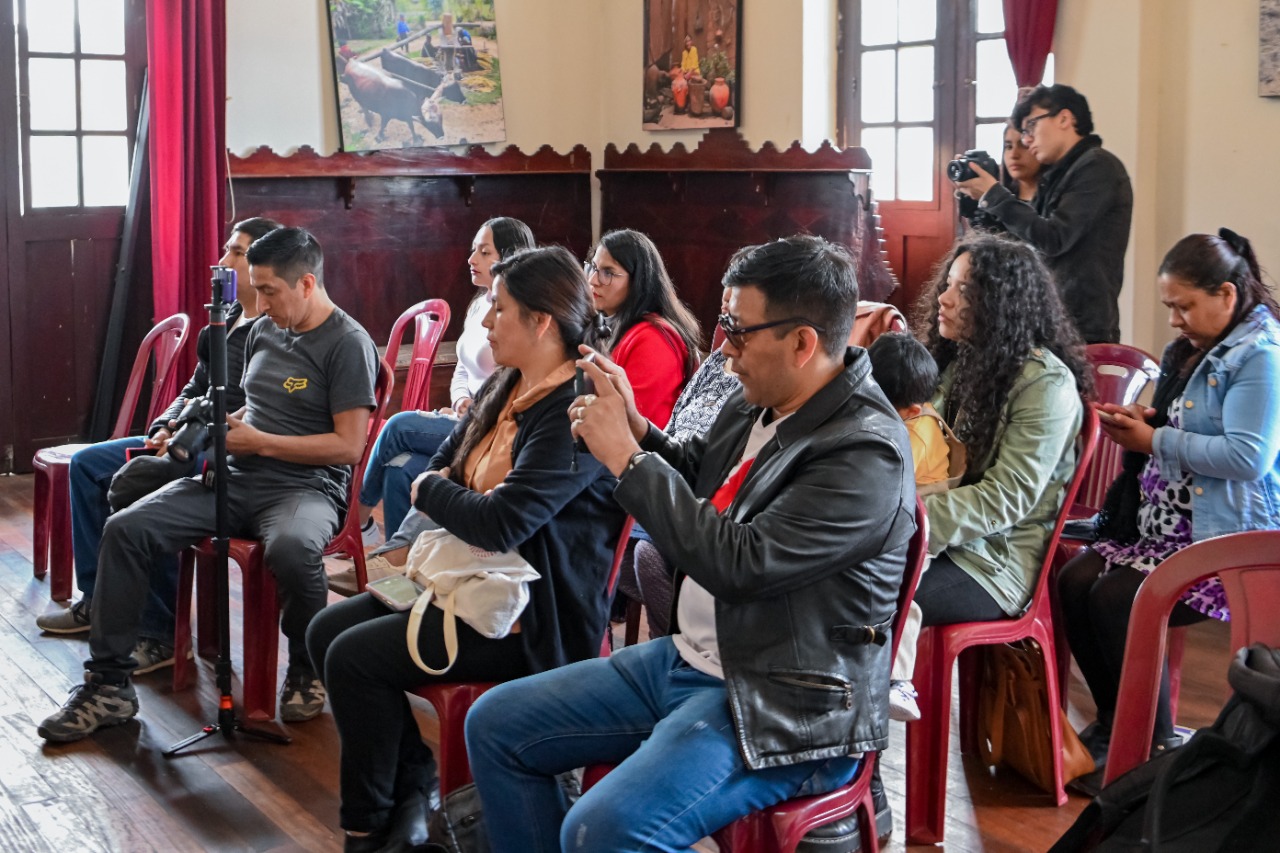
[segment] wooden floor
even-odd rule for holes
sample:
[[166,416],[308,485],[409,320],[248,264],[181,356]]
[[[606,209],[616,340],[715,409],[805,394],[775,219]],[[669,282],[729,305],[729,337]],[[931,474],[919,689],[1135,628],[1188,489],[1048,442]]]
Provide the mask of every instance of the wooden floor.
[[[215,718],[217,698],[212,664],[201,661],[196,687],[175,694],[170,688],[168,670],[137,678],[142,711],[137,720],[76,744],[47,747],[36,734],[36,724],[58,706],[81,676],[86,641],[45,636],[34,625],[35,616],[51,608],[47,582],[32,578],[31,476],[0,477],[0,851],[338,851],[342,844],[337,822],[338,741],[329,713],[305,724],[275,727],[294,737],[290,746],[219,737],[175,759],[161,757],[161,750]],[[1047,849],[1087,803],[1077,796],[1062,809],[1009,771],[991,773],[959,755],[953,727],[945,846],[946,851],[1022,851]],[[1228,637],[1225,625],[1194,626],[1188,636],[1180,723],[1195,726],[1212,721],[1224,700]],[[892,748],[885,754],[885,781],[898,824],[889,853],[930,848],[903,846],[901,828],[904,792],[903,725],[894,723]],[[1078,727],[1091,718],[1092,708],[1077,679],[1073,679],[1071,719]],[[239,671],[240,651],[238,583],[233,570],[233,659]],[[428,742],[436,738],[435,720],[425,707],[418,716]]]

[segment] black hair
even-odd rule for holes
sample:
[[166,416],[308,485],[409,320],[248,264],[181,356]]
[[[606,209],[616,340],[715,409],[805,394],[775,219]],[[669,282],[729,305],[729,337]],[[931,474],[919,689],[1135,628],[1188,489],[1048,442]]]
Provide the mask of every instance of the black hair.
[[[1001,235],[974,232],[956,244],[938,266],[933,279],[920,298],[916,312],[925,343],[942,372],[955,363],[955,380],[950,386],[942,415],[967,445],[968,474],[975,473],[995,447],[1009,393],[1034,349],[1047,348],[1068,367],[1082,396],[1093,396],[1092,372],[1079,334],[1064,308],[1053,280],[1039,253],[1030,245]],[[947,289],[950,269],[960,255],[968,255],[970,267],[966,291],[968,335],[960,342],[941,337],[938,325],[938,296]]]
[[890,332],[879,335],[867,349],[873,377],[895,409],[903,409],[930,401],[938,386],[939,374],[936,363],[926,347],[909,334]]
[[237,232],[243,233],[249,236],[251,242],[255,241],[276,229],[283,227],[281,223],[266,217],[252,217],[240,221],[234,224],[231,230],[233,234]]
[[269,232],[252,243],[246,256],[250,266],[268,266],[293,289],[305,274],[313,274],[318,287],[323,288],[323,252],[316,238],[305,229],[296,227],[281,227]]
[[1194,287],[1210,294],[1217,294],[1224,283],[1229,282],[1235,286],[1237,296],[1234,314],[1222,338],[1259,304],[1265,304],[1274,317],[1280,320],[1280,307],[1270,289],[1262,280],[1262,273],[1250,241],[1230,229],[1220,228],[1217,235],[1191,234],[1178,241],[1165,256],[1158,270],[1158,274],[1173,276]]
[[1056,84],[1051,86],[1039,85],[1017,102],[1010,119],[1014,126],[1021,129],[1032,108],[1038,106],[1054,113],[1067,109],[1074,115],[1076,132],[1083,137],[1093,133],[1094,127],[1091,112],[1086,98],[1072,87],[1064,84]]
[[646,314],[655,314],[671,325],[686,346],[684,378],[688,378],[696,370],[700,354],[701,334],[697,321],[690,310],[680,301],[657,247],[647,235],[633,230],[614,230],[603,235],[599,243],[628,274],[628,290],[626,298],[614,317],[606,347],[610,352],[636,323],[647,322]]
[[509,217],[495,217],[484,222],[481,227],[488,227],[492,232],[494,245],[500,259],[504,259],[519,250],[532,248],[537,244],[532,232],[528,225],[521,220]]
[[[844,247],[812,235],[797,235],[758,245],[745,247],[734,254],[721,283],[727,287],[754,286],[764,293],[766,320],[779,320],[793,317],[804,318],[815,330],[828,356],[839,359],[846,348],[856,315],[859,295],[855,261]],[[774,334],[783,335],[788,329],[779,327]]]
[[[518,305],[523,317],[536,313],[548,314],[555,323],[563,345],[566,359],[577,358],[579,344],[597,345],[591,296],[581,264],[567,249],[557,246],[519,250],[492,267],[492,273]],[[464,484],[464,463],[475,447],[493,428],[521,376],[518,369],[500,365],[484,384],[477,394],[450,463],[450,477],[457,483]]]

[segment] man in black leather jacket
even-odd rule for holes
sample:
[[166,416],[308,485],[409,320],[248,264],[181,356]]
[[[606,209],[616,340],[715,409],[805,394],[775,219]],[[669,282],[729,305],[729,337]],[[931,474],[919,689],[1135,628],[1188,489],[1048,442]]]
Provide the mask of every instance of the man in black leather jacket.
[[[620,480],[615,496],[678,569],[673,635],[495,688],[472,709],[467,722],[468,749],[494,851],[683,849],[745,813],[795,796],[825,792],[852,779],[860,754],[886,746],[890,625],[913,524],[914,486],[908,439],[901,420],[872,379],[865,350],[846,347],[858,297],[853,262],[844,250],[815,237],[795,237],[741,250],[732,261],[723,283],[731,289],[724,349],[742,383],[706,436],[678,444],[638,415],[623,371],[601,356],[582,364],[599,392],[576,399],[570,411],[576,433]],[[564,770],[599,762],[621,763],[567,812],[554,776]]]

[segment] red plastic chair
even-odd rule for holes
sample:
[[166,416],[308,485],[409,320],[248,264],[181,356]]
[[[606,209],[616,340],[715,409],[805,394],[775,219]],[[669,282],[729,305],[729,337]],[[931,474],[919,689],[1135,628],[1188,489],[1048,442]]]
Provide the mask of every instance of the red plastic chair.
[[[67,444],[41,449],[34,455],[33,548],[34,553],[33,574],[42,579],[51,569],[50,590],[51,599],[65,601],[72,595],[73,565],[68,476],[70,457],[89,444]],[[163,413],[177,394],[177,377],[173,372],[174,363],[188,336],[190,321],[186,314],[178,313],[155,325],[142,341],[132,367],[122,402],[110,438],[116,439],[128,436],[140,397],[148,363],[154,359],[153,381],[147,412],[148,423]]]
[[[879,847],[875,824],[875,811],[870,785],[875,764],[879,759],[879,752],[866,755],[853,781],[847,785],[825,794],[793,799],[744,817],[713,834],[722,852],[731,853],[794,853],[801,839],[812,830],[843,819],[858,810],[861,850],[865,853],[878,853]],[[923,502],[917,499],[916,514],[918,526],[909,543],[905,571],[898,598],[891,640],[891,657],[896,657],[900,638],[900,626],[905,618],[926,562],[928,541],[928,521]]]
[[1280,531],[1251,531],[1217,537],[1192,544],[1160,563],[1140,586],[1134,602],[1127,638],[1113,729],[1125,735],[1112,739],[1104,776],[1105,785],[1147,760],[1155,720],[1156,700],[1166,649],[1166,630],[1171,611],[1187,588],[1204,579],[1218,575],[1226,593],[1231,614],[1231,648],[1238,649],[1258,642],[1280,647],[1280,545]]
[[[438,765],[441,797],[470,782],[471,777],[464,736],[464,723],[467,712],[482,694],[497,684],[489,682],[430,683],[411,692],[428,701],[435,709],[439,722],[439,750],[436,756]],[[634,520],[628,515],[619,534],[606,587],[606,597],[612,597]],[[609,656],[609,628],[607,622],[601,648],[601,657]]]
[[[918,722],[907,723],[907,784],[906,823],[908,843],[936,843],[943,840],[946,793],[953,663],[960,659],[960,727],[962,753],[976,754],[978,742],[976,714],[980,687],[976,657],[972,653],[960,654],[975,646],[1008,643],[1029,638],[1041,646],[1047,663],[1055,660],[1054,631],[1048,590],[1051,568],[1063,524],[1087,473],[1098,436],[1098,414],[1086,404],[1078,442],[1076,469],[1066,489],[1062,506],[1049,539],[1030,603],[1023,614],[1016,618],[986,622],[973,622],[923,628],[919,639],[915,684],[922,716]],[[1051,710],[1050,719],[1056,783],[1056,804],[1062,806],[1067,800],[1062,781],[1060,720],[1056,710],[1059,705],[1059,685],[1056,666],[1046,665],[1046,685]]]
[[431,379],[435,359],[441,338],[450,321],[451,314],[448,303],[441,299],[430,299],[415,304],[402,313],[393,326],[389,338],[386,358],[391,367],[395,367],[404,334],[410,320],[414,321],[414,336],[410,362],[400,405],[402,411],[428,409]]
[[[280,612],[274,575],[264,566],[264,548],[259,540],[232,538],[229,543],[229,557],[242,571],[244,669],[243,680],[243,707],[246,718],[253,720],[271,720],[275,715]],[[214,567],[215,555],[211,540],[207,539],[181,554],[175,613],[175,664],[172,683],[174,691],[187,687],[193,668],[187,656],[191,647],[191,593],[193,581],[197,584],[197,641],[199,654],[209,658],[218,653]],[[389,403],[395,375],[385,359],[380,361],[375,391],[375,408],[370,417],[362,459],[352,472],[347,498],[348,512],[341,528],[324,551],[325,556],[343,550],[354,554],[359,589],[364,590],[366,575],[356,504],[361,477],[371,451],[377,427]]]

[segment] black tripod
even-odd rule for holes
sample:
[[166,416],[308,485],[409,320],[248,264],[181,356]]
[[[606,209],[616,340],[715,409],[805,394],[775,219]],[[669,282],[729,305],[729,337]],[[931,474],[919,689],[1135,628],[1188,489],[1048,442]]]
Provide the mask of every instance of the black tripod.
[[205,725],[200,731],[176,743],[162,753],[166,757],[172,757],[180,751],[220,732],[230,740],[236,732],[273,743],[288,744],[292,739],[277,733],[248,727],[237,718],[232,693],[232,667],[230,655],[229,561],[229,533],[227,481],[228,473],[226,438],[228,427],[226,422],[227,336],[226,322],[229,302],[234,300],[236,291],[236,272],[229,268],[215,265],[212,269],[212,299],[208,305],[210,353],[210,394],[213,405],[213,421],[209,428],[214,450],[215,535],[212,539],[215,553],[217,613],[219,637],[219,650],[216,665],[216,677],[220,695],[217,722]]

